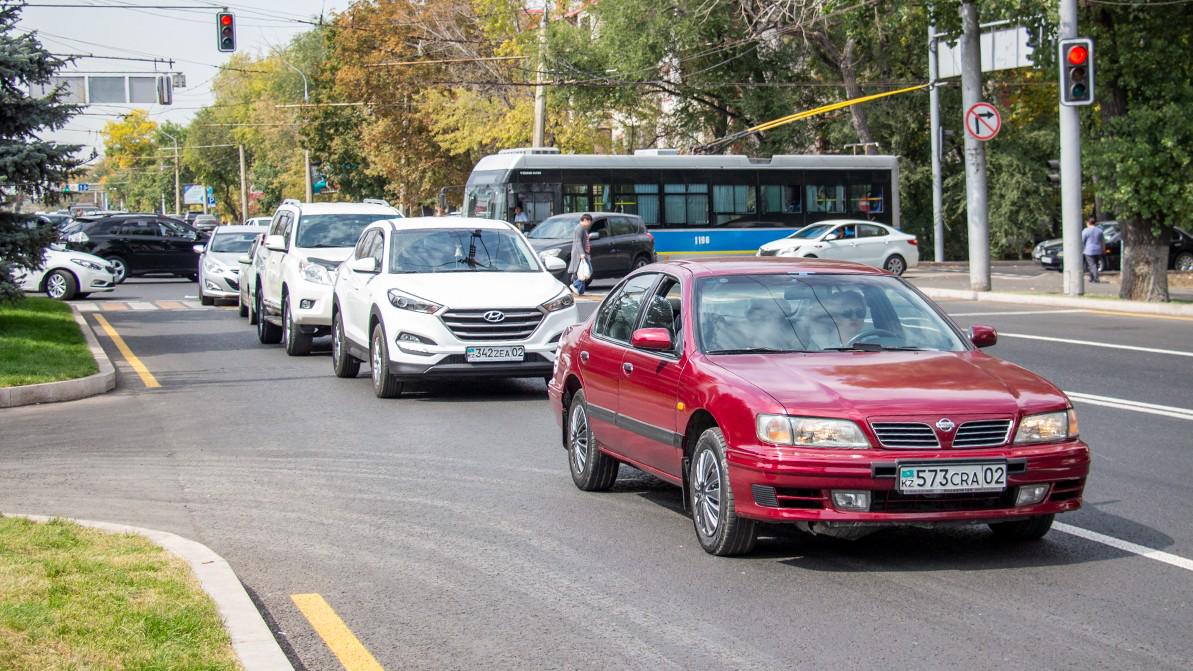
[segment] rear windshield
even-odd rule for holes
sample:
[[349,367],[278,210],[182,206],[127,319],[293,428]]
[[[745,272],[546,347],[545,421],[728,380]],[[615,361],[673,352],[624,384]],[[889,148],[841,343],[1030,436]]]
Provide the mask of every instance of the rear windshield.
[[250,232],[241,232],[239,233],[228,233],[218,234],[213,237],[210,243],[208,251],[220,253],[226,253],[247,252],[257,234]]
[[296,239],[296,246],[302,248],[331,248],[355,246],[363,229],[375,221],[397,218],[398,214],[370,213],[368,214],[338,214],[304,215],[299,221]]
[[534,239],[567,239],[572,237],[574,230],[579,223],[580,217],[576,216],[557,216],[546,219],[532,230],[526,237]]

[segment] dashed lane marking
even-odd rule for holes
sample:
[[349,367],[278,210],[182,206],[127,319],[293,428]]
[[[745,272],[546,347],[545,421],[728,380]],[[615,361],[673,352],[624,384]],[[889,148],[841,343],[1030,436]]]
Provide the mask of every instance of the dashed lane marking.
[[1052,528],[1055,530],[1118,549],[1133,554],[1174,566],[1189,571],[1193,571],[1193,560],[1183,557],[1126,541],[1093,531],[1063,523],[1054,523]]
[[999,337],[1005,337],[1063,343],[1142,352],[1163,354],[1186,357],[1193,357],[1193,352],[1144,347],[1074,339],[1059,338],[1026,334],[1000,332]]
[[1047,314],[1081,313],[1089,311],[1082,309],[1058,309],[1056,310],[1041,310],[1019,311],[985,312],[949,313],[950,316],[955,317],[990,316],[1007,316]]
[[1169,417],[1193,421],[1193,409],[1146,403],[1117,398],[1070,391],[1064,391],[1072,400],[1089,404]]
[[357,638],[320,594],[294,594],[291,598],[300,611],[335,655],[346,671],[383,671],[382,667],[368,650]]
[[160,384],[139,358],[135,355],[112,325],[100,313],[93,316],[97,322],[117,347],[121,354],[138,375],[146,388],[159,388]]

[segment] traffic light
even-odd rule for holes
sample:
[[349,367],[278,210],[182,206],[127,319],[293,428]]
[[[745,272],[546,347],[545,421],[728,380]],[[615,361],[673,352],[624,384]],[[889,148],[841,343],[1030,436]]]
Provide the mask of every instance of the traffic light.
[[1060,90],[1060,101],[1063,106],[1082,106],[1092,104],[1094,99],[1094,50],[1093,41],[1088,38],[1072,38],[1060,41],[1060,67],[1061,71]]
[[235,21],[234,17],[231,13],[221,12],[217,14],[217,49],[221,52],[234,52],[236,49],[236,40]]

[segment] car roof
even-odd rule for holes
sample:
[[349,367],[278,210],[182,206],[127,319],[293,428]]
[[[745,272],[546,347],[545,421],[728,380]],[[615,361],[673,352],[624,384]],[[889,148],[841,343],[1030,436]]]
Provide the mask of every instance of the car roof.
[[234,233],[260,233],[264,232],[264,227],[251,225],[223,225],[215,228],[212,232],[213,235],[229,234]]
[[560,217],[579,217],[584,214],[588,214],[595,218],[600,217],[617,216],[621,216],[633,218],[640,218],[640,216],[633,214],[616,212],[594,211],[576,211],[578,212],[573,212],[551,215],[548,219]]
[[793,258],[738,256],[723,256],[693,259],[680,259],[648,267],[653,269],[682,268],[697,277],[748,274],[782,274],[795,273],[830,274],[885,275],[889,274],[882,270],[865,264],[844,261],[810,258]]
[[499,220],[452,216],[429,216],[427,217],[412,217],[389,220],[397,230],[438,228],[443,229],[476,229],[499,230],[516,230],[512,225],[504,221]]
[[396,208],[372,203],[340,202],[336,203],[302,203],[297,205],[291,204],[284,204],[279,207],[293,207],[300,210],[304,214],[363,214],[380,213],[401,215]]

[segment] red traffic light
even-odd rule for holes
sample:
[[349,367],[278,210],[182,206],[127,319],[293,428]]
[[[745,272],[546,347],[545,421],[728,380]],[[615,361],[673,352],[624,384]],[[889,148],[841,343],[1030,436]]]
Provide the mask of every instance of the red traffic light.
[[231,25],[233,21],[232,15],[228,14],[220,14],[220,23],[225,26]]
[[1067,52],[1066,58],[1069,64],[1074,66],[1084,64],[1088,58],[1088,52],[1085,46],[1079,44],[1077,45],[1073,45]]

